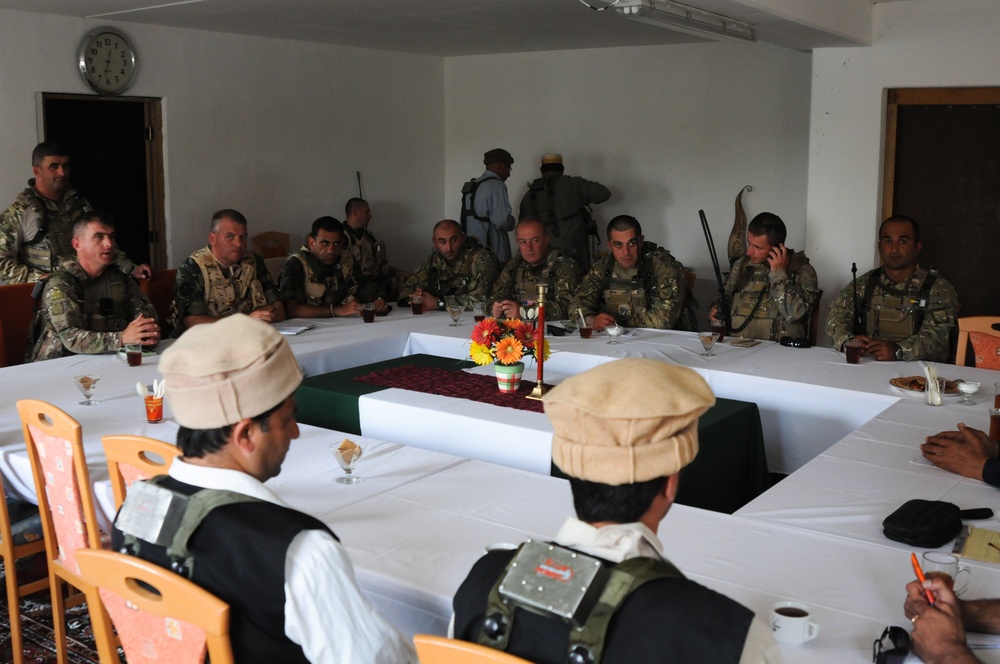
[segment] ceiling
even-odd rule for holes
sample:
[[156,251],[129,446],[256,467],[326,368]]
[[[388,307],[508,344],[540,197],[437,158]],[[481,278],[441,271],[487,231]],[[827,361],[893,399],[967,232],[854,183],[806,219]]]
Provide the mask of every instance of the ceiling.
[[[612,11],[595,11],[576,0],[4,0],[2,8],[31,12],[67,15],[107,20],[364,47],[423,55],[448,56],[704,42],[708,39],[626,19]],[[789,16],[790,0],[683,0],[687,4],[752,23],[759,41],[802,51],[820,47],[854,46],[870,44],[871,6],[876,0],[798,0],[797,16]],[[862,29],[843,30],[844,14]],[[586,0],[597,7],[609,1]]]

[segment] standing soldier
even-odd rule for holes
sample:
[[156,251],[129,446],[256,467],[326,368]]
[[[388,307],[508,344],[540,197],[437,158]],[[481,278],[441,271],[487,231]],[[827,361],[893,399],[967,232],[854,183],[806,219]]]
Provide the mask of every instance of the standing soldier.
[[612,219],[607,228],[608,242],[611,252],[598,260],[584,277],[570,311],[581,310],[585,317],[593,317],[592,328],[599,331],[616,324],[629,327],[693,330],[697,328],[695,310],[697,306],[687,287],[683,265],[665,249],[644,240],[639,222],[633,216],[621,215]]
[[589,209],[590,205],[603,203],[611,197],[611,192],[604,185],[575,176],[564,175],[562,154],[544,154],[541,159],[541,177],[530,183],[529,188],[520,203],[519,218],[535,218],[545,222],[554,246],[564,254],[574,258],[584,270],[591,266],[590,236],[597,237],[598,231]]
[[358,271],[355,275],[358,283],[357,295],[360,300],[368,302],[378,299],[389,300],[397,300],[400,280],[408,275],[389,265],[384,244],[376,239],[368,227],[372,218],[369,204],[362,198],[351,198],[345,205],[345,218],[343,240],[344,247],[352,254]]
[[546,317],[552,320],[567,318],[569,304],[575,295],[580,279],[580,269],[575,260],[564,255],[557,249],[550,247],[550,238],[544,225],[539,220],[526,218],[519,221],[514,231],[520,253],[508,262],[494,288],[492,295],[492,315],[497,318],[504,316],[511,318],[519,317],[521,305],[534,306],[540,284],[547,284],[549,288],[546,298]]
[[431,254],[406,281],[402,287],[400,305],[408,307],[411,294],[422,297],[424,309],[445,309],[445,298],[452,298],[470,311],[475,302],[487,300],[498,275],[498,265],[496,257],[473,238],[466,238],[458,222],[446,218],[435,225],[432,236],[433,250]]
[[[42,142],[32,152],[32,168],[34,176],[28,181],[28,185],[0,218],[0,281],[9,284],[30,282],[45,278],[65,261],[73,258],[74,222],[84,213],[92,209],[88,201],[69,184],[70,163],[66,150],[52,142]],[[152,272],[148,265],[135,266],[119,249],[115,255],[115,261],[122,273],[139,278],[149,278]]]

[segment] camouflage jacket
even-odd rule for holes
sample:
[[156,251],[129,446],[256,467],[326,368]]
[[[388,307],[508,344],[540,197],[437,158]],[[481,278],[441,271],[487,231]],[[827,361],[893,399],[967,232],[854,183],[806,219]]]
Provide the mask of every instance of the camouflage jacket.
[[[280,295],[261,256],[249,251],[231,268],[227,277],[222,271],[221,266],[212,254],[210,247],[204,247],[193,254],[177,268],[172,320],[175,330],[184,330],[183,319],[188,316],[206,316],[223,317],[238,313],[248,313],[262,306],[278,301]],[[211,278],[209,274],[216,274],[216,279]]]
[[[804,253],[790,251],[789,263],[786,269],[772,272],[767,261],[754,265],[745,254],[734,264],[727,280],[725,288],[731,311],[730,326],[730,336],[775,340],[784,336],[807,337],[810,312],[816,304],[818,292],[818,278]],[[733,329],[745,325],[738,333]]]
[[517,254],[505,266],[493,290],[489,304],[506,300],[520,302],[537,300],[537,287],[541,282],[550,286],[546,301],[546,317],[549,321],[567,318],[568,307],[575,296],[581,276],[579,267],[574,259],[562,255],[559,250],[550,248],[544,260],[533,268]]
[[384,244],[366,228],[354,229],[345,223],[343,236],[346,247],[350,252],[355,262],[355,275],[358,285],[357,298],[365,302],[371,302],[379,298],[386,300],[396,300],[399,287],[398,279],[393,279]]
[[644,244],[639,266],[627,270],[618,265],[612,254],[602,255],[584,277],[570,308],[571,313],[581,309],[585,316],[605,312],[615,316],[621,326],[693,330],[697,328],[695,299],[688,291],[683,273],[683,265],[666,250],[647,240]]
[[611,196],[610,190],[602,184],[579,177],[550,172],[528,184],[528,190],[522,198],[519,207],[519,220],[529,216],[544,223],[551,236],[551,246],[574,258],[585,269],[590,265],[589,237],[594,223],[586,206],[606,202]]
[[68,260],[46,280],[41,299],[41,306],[32,325],[33,345],[26,358],[29,362],[56,358],[73,354],[96,354],[116,351],[122,344],[122,332],[140,313],[147,317],[156,318],[155,308],[141,291],[136,281],[126,276],[114,265],[108,268],[96,279],[91,278],[75,260]]
[[[881,340],[890,341],[899,345],[903,360],[918,360],[947,361],[950,353],[950,335],[956,324],[958,298],[952,285],[940,276],[935,279],[926,302],[921,303],[923,286],[929,275],[928,271],[918,265],[910,278],[899,284],[892,284],[879,267],[857,278],[858,295],[861,299],[865,326],[864,334]],[[847,339],[853,337],[852,326],[854,307],[854,283],[848,283],[830,307],[826,323],[826,331],[836,349],[840,350]]]
[[[0,281],[13,284],[36,281],[42,275],[58,269],[63,262],[75,257],[75,251],[72,246],[73,224],[81,214],[93,210],[87,200],[71,187],[67,188],[61,201],[57,203],[41,195],[34,187],[34,179],[30,179],[27,186],[0,218]],[[119,248],[115,256],[116,263],[123,274],[131,274],[136,267]],[[32,242],[43,226],[47,226],[47,234],[37,242]]]
[[475,301],[487,301],[498,276],[498,263],[494,254],[482,245],[474,238],[467,237],[462,251],[453,265],[449,265],[445,259],[434,249],[431,254],[405,282],[400,293],[400,298],[406,298],[418,288],[434,293],[442,297],[453,297],[470,311]]
[[357,288],[357,283],[354,277],[356,265],[350,253],[345,250],[341,252],[340,260],[332,266],[325,265],[306,247],[302,247],[286,259],[279,276],[279,288],[283,302],[291,300],[304,304],[319,306],[340,305],[353,299]]

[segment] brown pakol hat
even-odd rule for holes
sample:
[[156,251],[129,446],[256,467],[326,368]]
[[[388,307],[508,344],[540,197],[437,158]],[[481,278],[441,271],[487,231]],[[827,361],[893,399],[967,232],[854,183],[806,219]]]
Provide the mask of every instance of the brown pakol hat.
[[255,417],[282,403],[301,383],[303,374],[288,344],[280,333],[267,324],[242,314],[236,314],[210,324],[197,325],[188,330],[163,353],[159,368],[167,380],[166,397],[177,423],[192,429],[212,429],[234,424],[244,419]]
[[694,370],[654,360],[631,358],[610,362],[567,379],[543,397],[544,409],[553,426],[552,455],[554,464],[571,477],[611,485],[629,484],[675,474],[694,459],[698,451],[698,417],[715,403],[715,397],[706,382]]

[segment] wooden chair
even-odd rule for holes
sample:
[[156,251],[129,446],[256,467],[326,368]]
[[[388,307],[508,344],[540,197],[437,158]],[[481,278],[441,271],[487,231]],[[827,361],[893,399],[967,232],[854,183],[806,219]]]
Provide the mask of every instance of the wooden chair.
[[78,551],[78,561],[82,576],[87,584],[87,597],[91,612],[93,631],[101,662],[118,663],[116,630],[127,660],[131,664],[152,663],[191,664],[203,662],[206,649],[212,664],[233,664],[234,660],[229,633],[229,605],[189,580],[164,568],[136,557],[103,550]]
[[[49,583],[46,577],[24,584],[18,584],[17,577],[16,560],[45,551],[45,541],[42,535],[40,521],[37,525],[37,532],[21,534],[19,538],[13,534],[13,526],[5,497],[6,495],[2,477],[0,477],[0,505],[0,557],[4,562],[13,659],[14,664],[23,664],[23,642],[20,624],[19,598],[44,590]],[[28,542],[24,534],[33,534],[38,538]]]
[[279,278],[281,270],[287,260],[287,256],[276,256],[274,257],[269,257],[264,259],[265,265],[272,279],[276,285],[279,283]]
[[820,288],[817,292],[815,301],[809,317],[808,338],[812,346],[816,346],[817,344],[820,321],[820,304],[823,292]]
[[526,660],[488,647],[465,641],[424,634],[416,634],[413,638],[420,664],[531,664]]
[[64,412],[48,403],[36,400],[21,400],[17,405],[33,473],[46,548],[58,664],[67,664],[67,650],[65,612],[67,608],[83,602],[85,598],[79,593],[69,597],[64,596],[64,591],[71,588],[81,591],[86,590],[85,582],[79,573],[76,555],[81,549],[101,547],[90,480],[83,448],[81,425]]
[[172,327],[169,322],[171,311],[171,307],[174,297],[174,289],[176,277],[176,268],[157,271],[150,280],[139,280],[139,287],[153,305],[157,313],[161,330],[161,338],[167,338],[172,331]]
[[693,293],[694,288],[697,278],[696,272],[692,269],[684,268],[683,273],[688,292]]
[[170,443],[138,435],[121,434],[102,437],[102,442],[109,469],[109,477],[111,482],[116,509],[120,508],[127,492],[133,481],[164,474],[168,471],[174,459],[181,454],[179,448]]
[[23,364],[27,350],[29,329],[34,318],[34,299],[30,296],[36,283],[0,285],[0,355],[0,367]]
[[1000,334],[994,326],[1000,324],[1000,317],[996,316],[978,316],[970,317],[958,318],[958,338],[955,362],[956,366],[966,366],[966,359],[969,343],[969,332],[975,332],[989,334],[993,336],[1000,336]]
[[267,231],[253,236],[252,241],[254,246],[254,250],[264,258],[281,257],[288,256],[289,252],[290,238],[288,233],[273,231]]

